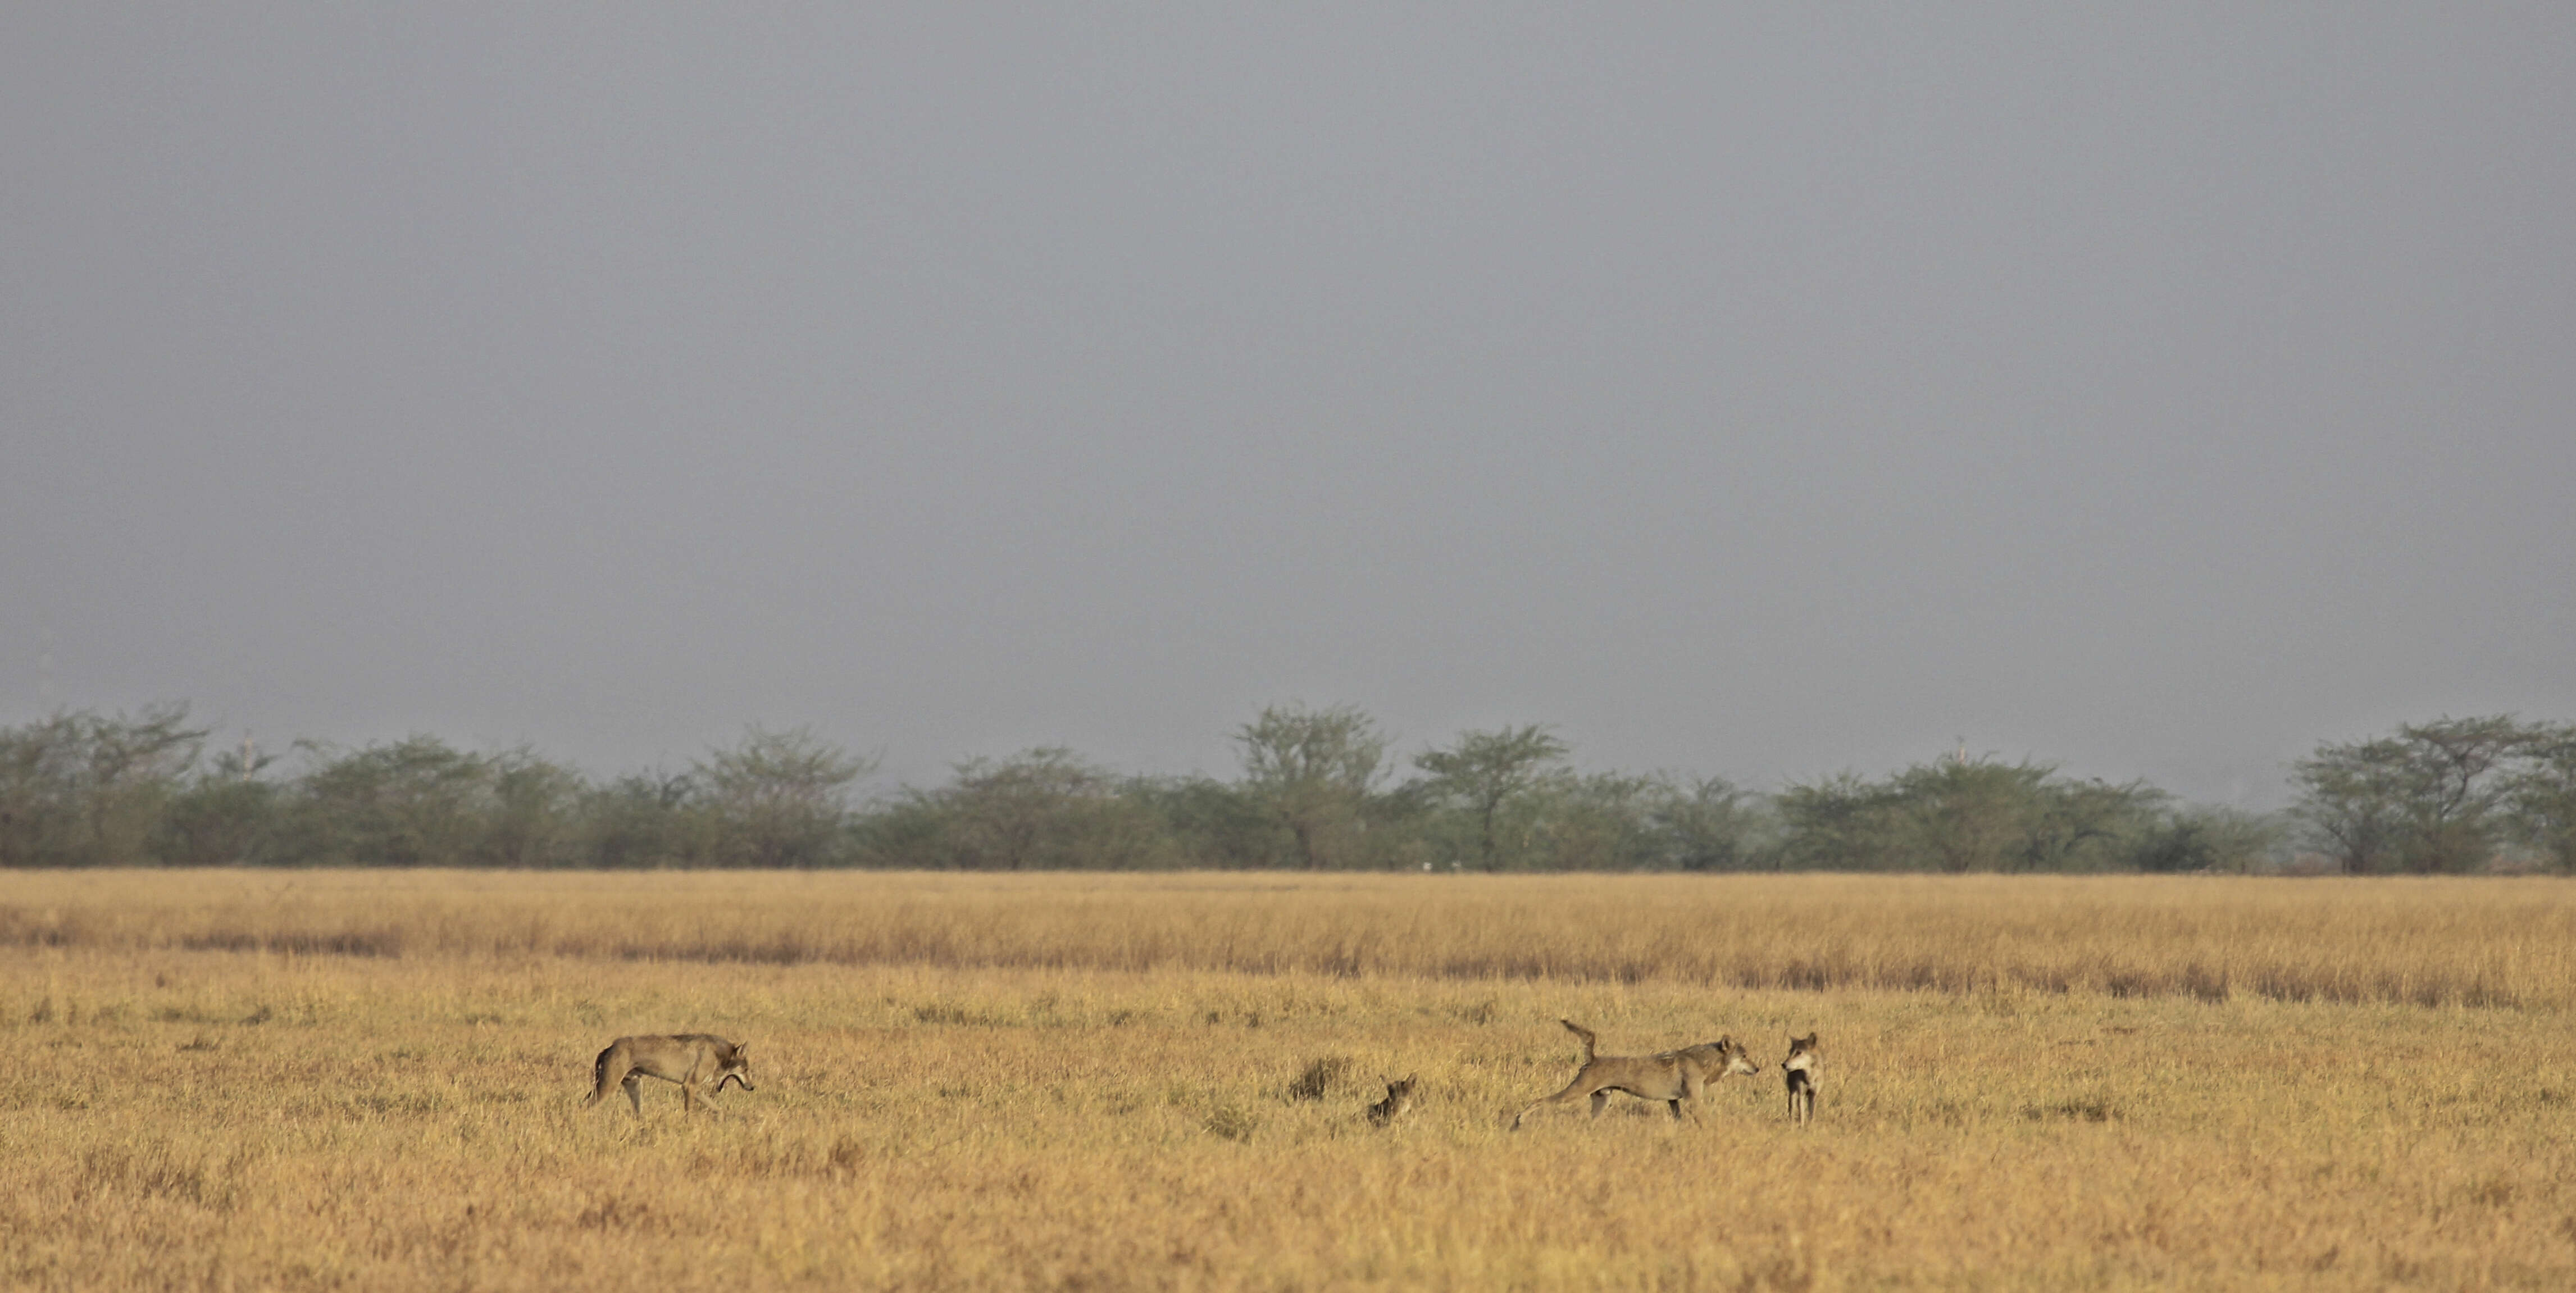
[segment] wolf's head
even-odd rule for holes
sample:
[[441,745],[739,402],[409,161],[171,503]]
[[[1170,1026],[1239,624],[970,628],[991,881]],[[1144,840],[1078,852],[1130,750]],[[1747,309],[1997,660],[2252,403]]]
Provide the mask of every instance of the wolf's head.
[[1819,1058],[1818,1045],[1818,1034],[1812,1033],[1804,1038],[1791,1037],[1789,1045],[1790,1049],[1782,1064],[1784,1071],[1811,1070]]
[[750,1078],[746,1056],[748,1043],[732,1044],[719,1056],[719,1077],[712,1093],[720,1093],[728,1082],[737,1084],[748,1093],[756,1089]]
[[1689,1048],[1683,1053],[1696,1057],[1703,1066],[1721,1075],[1753,1075],[1761,1072],[1761,1066],[1753,1060],[1745,1048],[1733,1042],[1730,1037],[1722,1037],[1715,1042],[1703,1043]]
[[1416,1075],[1409,1075],[1403,1079],[1386,1083],[1386,1098],[1367,1109],[1367,1118],[1373,1125],[1386,1126],[1409,1110],[1417,1083]]
[[1752,1059],[1747,1049],[1732,1042],[1730,1038],[1721,1038],[1719,1045],[1727,1057],[1725,1072],[1749,1076],[1758,1074],[1761,1070],[1760,1064]]

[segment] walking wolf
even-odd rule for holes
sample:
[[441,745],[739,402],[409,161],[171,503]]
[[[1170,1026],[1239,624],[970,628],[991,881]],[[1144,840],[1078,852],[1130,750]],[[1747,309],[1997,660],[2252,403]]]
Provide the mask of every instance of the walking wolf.
[[585,1109],[599,1102],[613,1085],[622,1086],[635,1116],[640,1119],[639,1079],[647,1075],[680,1084],[685,1113],[722,1090],[727,1083],[739,1084],[746,1092],[755,1090],[746,1064],[747,1043],[738,1045],[711,1034],[626,1036],[616,1039],[595,1059],[593,1091],[580,1104]]
[[1583,1042],[1583,1063],[1573,1081],[1560,1091],[1534,1102],[1513,1118],[1512,1126],[1516,1131],[1528,1114],[1541,1106],[1589,1096],[1592,1114],[1597,1119],[1607,1103],[1609,1092],[1620,1091],[1649,1100],[1667,1102],[1676,1121],[1683,1117],[1683,1101],[1692,1100],[1691,1117],[1699,1119],[1696,1097],[1708,1084],[1727,1074],[1757,1075],[1761,1067],[1728,1038],[1649,1056],[1596,1056],[1596,1034],[1569,1020],[1559,1021]]

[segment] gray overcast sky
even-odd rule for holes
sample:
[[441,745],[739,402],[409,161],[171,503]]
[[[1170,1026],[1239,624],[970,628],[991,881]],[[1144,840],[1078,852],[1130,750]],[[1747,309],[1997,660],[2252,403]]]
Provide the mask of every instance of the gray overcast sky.
[[182,698],[225,733],[360,743],[422,731],[478,748],[525,742],[598,771],[683,763],[753,724],[799,725],[888,761],[881,781],[937,782],[951,760],[1058,743],[1127,770],[1232,772],[1227,733],[1270,701],[1358,704],[1416,750],[1470,727],[1554,722],[1587,768],[1687,769],[1769,784],[1971,747],[2222,801],[2277,803],[2284,758],[2443,712],[2576,720],[2576,5],[2351,4],[1148,7],[24,4],[0,16],[0,722]]

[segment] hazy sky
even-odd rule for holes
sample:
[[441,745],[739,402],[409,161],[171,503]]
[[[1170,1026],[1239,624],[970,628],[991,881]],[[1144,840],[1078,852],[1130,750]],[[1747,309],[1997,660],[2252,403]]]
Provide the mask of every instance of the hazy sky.
[[2576,5],[2546,4],[1389,6],[877,6],[21,4],[0,10],[0,722],[184,698],[227,739],[441,737],[476,749],[525,743],[600,771],[684,763],[754,724],[797,725],[887,761],[877,784],[938,782],[952,760],[1060,743],[1122,770],[1233,772],[1228,733],[1272,701],[1360,705],[1415,751],[1471,727],[1553,722],[1587,768],[1687,769],[1765,784],[1972,748],[2222,801],[2277,803],[2283,759],[2443,712],[2576,716]]

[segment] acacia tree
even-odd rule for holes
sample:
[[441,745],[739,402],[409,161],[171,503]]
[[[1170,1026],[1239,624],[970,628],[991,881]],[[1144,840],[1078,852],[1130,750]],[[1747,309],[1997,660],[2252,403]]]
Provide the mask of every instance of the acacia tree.
[[954,782],[937,792],[914,792],[896,811],[897,819],[908,819],[909,849],[932,866],[983,870],[1084,869],[1142,869],[1168,863],[1167,839],[1151,809],[1129,795],[1120,778],[1061,747],[1041,747],[1004,760],[977,759],[956,765]]
[[2411,783],[2403,744],[2386,738],[2362,743],[2320,746],[2314,755],[2292,765],[2292,780],[2300,794],[2292,815],[2307,827],[2311,840],[2337,860],[2345,874],[2359,875],[2392,868],[2404,833],[2404,807]]
[[1239,729],[1234,739],[1240,749],[1246,789],[1290,835],[1299,865],[1314,871],[1355,861],[1367,803],[1382,775],[1386,739],[1373,721],[1355,707],[1339,706],[1315,711],[1295,704],[1265,708],[1257,720]]
[[242,750],[222,752],[194,774],[187,785],[166,803],[154,842],[154,857],[166,866],[228,866],[273,864],[282,860],[279,849],[286,818],[286,787],[260,775],[277,761],[276,756],[259,752],[245,740]]
[[137,716],[102,717],[92,712],[63,712],[41,722],[0,731],[0,867],[130,865],[143,861],[165,803],[180,790],[180,779],[195,760],[205,730],[188,727],[185,704],[148,705]]
[[2494,853],[2497,830],[2496,815],[2509,790],[2500,768],[2532,745],[2538,733],[2505,715],[2455,720],[2446,717],[2432,723],[2400,727],[2399,738],[2407,744],[2420,785],[2409,812],[2408,869],[2421,872],[2467,871],[2485,863]]
[[2576,725],[2536,729],[2525,748],[2523,764],[2508,777],[2506,799],[2512,835],[2562,871],[2576,872]]
[[378,866],[470,866],[488,817],[489,760],[455,749],[434,736],[416,735],[346,753],[311,741],[297,744],[314,763],[297,782],[288,858],[307,864]]
[[2045,809],[2040,790],[2051,769],[2027,764],[2013,765],[1962,758],[1915,765],[1894,778],[1886,803],[1911,826],[1911,843],[1932,870],[1951,872],[2019,870]]
[[1201,775],[1168,778],[1140,777],[1127,780],[1122,792],[1132,802],[1151,814],[1177,864],[1224,869],[1251,869],[1277,866],[1284,832],[1270,805],[1254,794],[1250,787]]
[[2170,802],[2170,795],[2139,780],[2116,785],[2096,779],[2073,782],[2044,777],[2036,786],[2041,807],[2022,855],[2029,869],[2047,871],[2098,871],[2128,864],[2138,843],[2150,835]]
[[586,860],[586,833],[581,816],[588,787],[579,773],[522,748],[485,759],[487,808],[476,856],[481,865],[531,869],[576,866]]
[[2242,874],[2251,872],[2264,863],[2285,834],[2283,822],[2276,817],[2224,806],[2190,806],[2161,813],[2158,820],[2139,835],[2129,850],[2129,864],[2145,872],[2223,871]]
[[1478,864],[1486,871],[1500,871],[1503,859],[1497,824],[1503,805],[1559,771],[1570,748],[1543,725],[1463,733],[1452,748],[1427,752],[1416,757],[1415,766],[1430,774],[1426,785],[1433,793],[1462,802],[1476,823]]
[[2422,873],[2469,871],[2486,862],[2494,853],[2500,812],[2513,788],[2508,765],[2538,742],[2541,733],[2504,715],[2402,726],[2395,735],[2357,743],[2320,745],[2313,756],[2293,764],[2293,782],[2301,793],[2294,813],[2351,874],[2394,869]]
[[1522,797],[1520,819],[1527,826],[1535,863],[1555,870],[1640,870],[1667,865],[1667,851],[1654,812],[1670,788],[1655,777],[1607,772],[1589,775],[1562,774],[1543,779]]
[[1764,817],[1758,800],[1721,777],[1680,779],[1663,777],[1648,810],[1649,819],[1662,843],[1668,865],[1684,871],[1733,871],[1748,868],[1757,851]]
[[1773,798],[1773,809],[1783,835],[1770,854],[1773,869],[1873,870],[1907,866],[1900,840],[1901,826],[1887,809],[1888,790],[1847,770],[1813,782],[1789,784]]
[[698,865],[711,855],[715,829],[692,774],[655,771],[626,774],[611,783],[585,788],[580,799],[581,850],[589,865],[608,868],[654,868]]
[[1846,773],[1819,782],[1787,787],[1773,802],[1784,837],[1775,856],[1791,866],[1828,868],[1920,870],[1947,872],[2043,870],[2086,871],[2126,864],[2151,826],[2164,795],[2140,783],[2068,782],[2049,765],[1958,757],[1915,765],[1877,783]]
[[875,761],[851,756],[801,727],[778,733],[754,726],[734,749],[713,752],[692,768],[691,781],[717,828],[713,851],[717,865],[770,868],[829,865],[847,819],[849,785],[874,771]]

